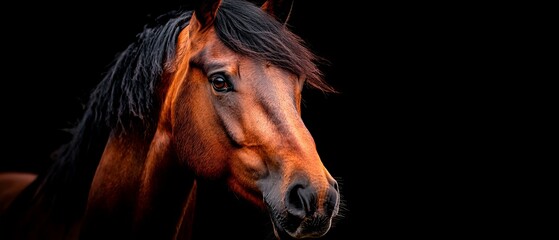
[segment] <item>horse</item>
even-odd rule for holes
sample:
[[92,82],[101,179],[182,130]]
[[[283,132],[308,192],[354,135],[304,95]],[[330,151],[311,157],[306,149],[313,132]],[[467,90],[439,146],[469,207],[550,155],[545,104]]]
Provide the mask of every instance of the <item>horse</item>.
[[[5,206],[0,216],[0,239],[213,239],[207,236],[233,236],[237,226],[244,226],[242,222],[258,221],[272,239],[324,238],[340,216],[341,195],[339,185],[323,164],[312,135],[301,118],[303,89],[312,89],[332,94],[337,90],[326,82],[318,65],[322,59],[311,51],[300,37],[289,30],[286,23],[294,1],[268,0],[261,4],[239,0],[193,1],[191,9],[172,11],[157,18],[155,24],[147,25],[134,42],[117,55],[98,85],[91,92],[82,116],[71,130],[72,138],[53,154],[54,161],[48,170],[35,177],[23,177],[11,192],[12,196],[4,198]],[[239,234],[249,236],[250,229]],[[220,215],[228,210],[231,215]]]

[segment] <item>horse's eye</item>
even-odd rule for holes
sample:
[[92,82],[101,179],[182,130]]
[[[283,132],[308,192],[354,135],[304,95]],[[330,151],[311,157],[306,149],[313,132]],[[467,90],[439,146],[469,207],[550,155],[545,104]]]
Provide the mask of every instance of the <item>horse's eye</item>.
[[230,91],[232,90],[232,86],[231,84],[226,78],[223,74],[215,74],[211,76],[209,80],[215,90],[219,92],[223,92]]

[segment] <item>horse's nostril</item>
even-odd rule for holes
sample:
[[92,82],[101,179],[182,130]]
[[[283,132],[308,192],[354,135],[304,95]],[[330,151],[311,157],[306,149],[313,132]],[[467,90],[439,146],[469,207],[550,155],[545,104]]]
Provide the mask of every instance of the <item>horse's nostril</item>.
[[311,188],[303,186],[302,184],[294,184],[288,192],[287,201],[287,208],[290,214],[298,217],[303,218],[309,214],[311,214],[316,211],[317,206],[316,205],[316,194]]
[[[339,195],[336,182],[332,180],[327,186],[319,185],[318,188],[311,184],[307,178],[302,177],[297,179],[288,186],[285,198],[285,209],[287,210],[276,216],[276,220],[283,229],[293,237],[298,238],[304,238],[319,237],[326,233],[331,226],[332,219],[337,213],[338,209]],[[320,188],[321,187],[326,187],[326,189]],[[271,209],[276,211],[278,209]]]

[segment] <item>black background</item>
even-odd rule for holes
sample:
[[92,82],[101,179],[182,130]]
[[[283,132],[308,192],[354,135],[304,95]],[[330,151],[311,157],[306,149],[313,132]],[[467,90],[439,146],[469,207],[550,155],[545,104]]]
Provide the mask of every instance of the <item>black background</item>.
[[[296,2],[289,25],[291,29],[305,40],[314,52],[330,61],[329,65],[322,66],[326,79],[341,93],[325,95],[311,91],[305,97],[303,118],[315,139],[324,164],[340,182],[344,201],[344,216],[331,233],[331,239],[360,239],[412,237],[477,237],[484,231],[493,229],[501,212],[499,203],[493,199],[495,182],[483,184],[492,167],[485,160],[494,156],[494,140],[499,132],[497,123],[492,117],[495,111],[499,111],[498,103],[485,101],[490,88],[482,73],[494,56],[490,53],[480,57],[480,49],[493,44],[491,27],[478,22],[485,17],[485,11],[467,11],[469,6],[409,3],[349,2],[302,0]],[[72,126],[79,117],[88,95],[118,52],[124,49],[154,16],[187,4],[180,1],[163,0],[142,2],[126,1],[82,1],[70,4],[20,2],[3,12],[14,12],[13,16],[3,15],[3,55],[2,102],[4,129],[2,152],[10,158],[4,157],[3,168],[38,171],[48,164],[48,155],[69,137],[62,129]]]

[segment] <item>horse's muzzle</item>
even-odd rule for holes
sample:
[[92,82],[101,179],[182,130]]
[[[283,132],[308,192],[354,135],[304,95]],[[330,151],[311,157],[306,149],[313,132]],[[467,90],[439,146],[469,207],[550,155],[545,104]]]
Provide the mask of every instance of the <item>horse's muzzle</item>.
[[274,203],[267,201],[273,223],[276,236],[280,239],[285,239],[316,238],[325,235],[331,227],[333,218],[338,214],[340,196],[337,184],[334,180],[321,195],[313,186],[304,181],[294,181],[288,188],[286,192],[283,204]]

